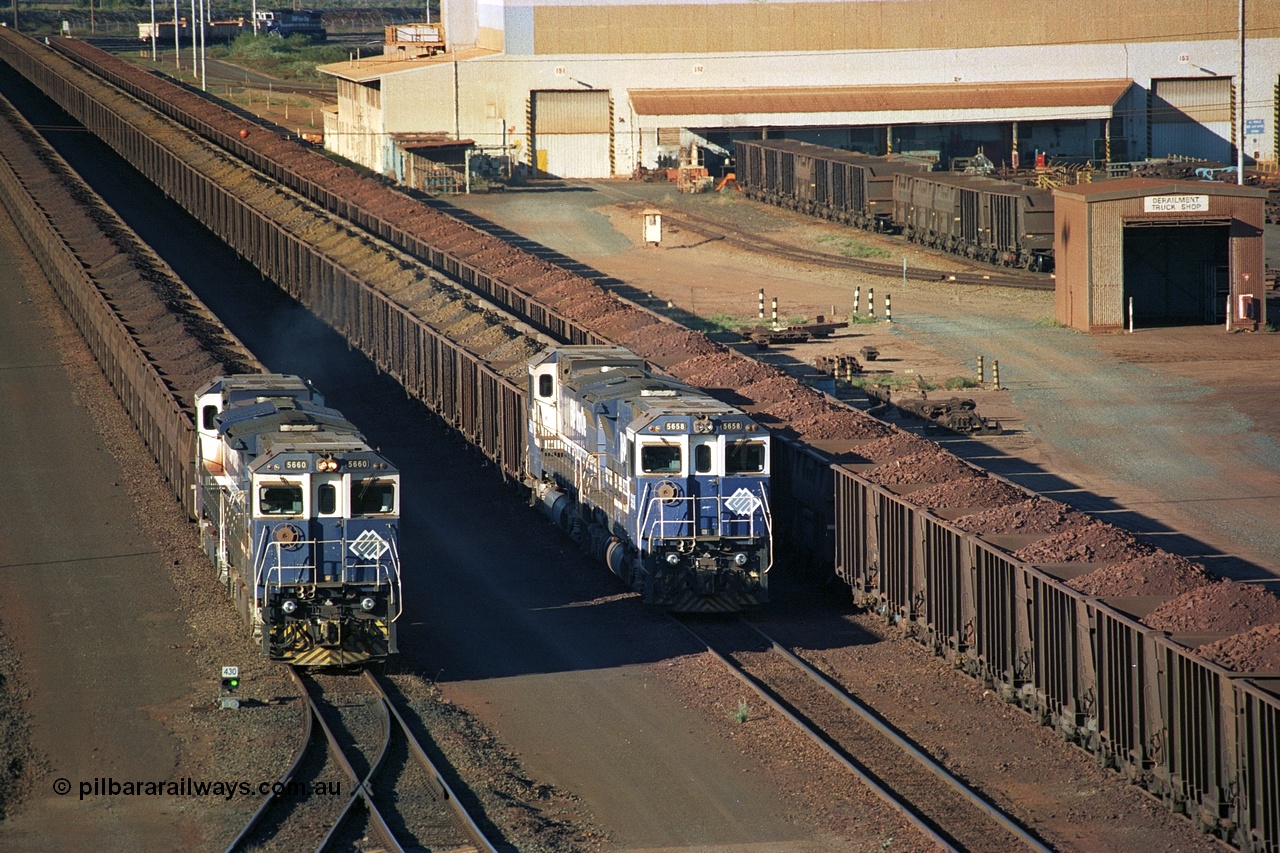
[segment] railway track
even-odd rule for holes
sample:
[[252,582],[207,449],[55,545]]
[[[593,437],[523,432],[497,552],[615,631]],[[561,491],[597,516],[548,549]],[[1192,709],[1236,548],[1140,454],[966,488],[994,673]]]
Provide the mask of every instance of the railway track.
[[716,622],[681,619],[679,623],[770,707],[796,726],[881,799],[899,811],[940,849],[996,852],[1020,849],[1048,852],[1049,848],[1012,818],[896,731],[865,703],[745,620]]
[[256,849],[267,841],[291,849],[348,850],[370,839],[389,852],[409,849],[496,850],[430,759],[384,682],[372,673],[319,674],[290,667],[289,672],[304,699],[301,746],[287,770],[272,787],[259,807],[227,848],[227,852]]
[[[841,576],[864,603],[879,595],[904,615],[924,623],[925,614],[915,611],[916,598],[898,600],[898,592],[914,590],[921,570],[934,585],[923,592],[955,589],[954,580],[1006,585],[1011,577],[1036,600],[1011,596],[958,596],[966,608],[976,601],[980,612],[968,621],[950,622],[951,608],[930,629],[946,651],[963,650],[972,675],[995,680],[1010,702],[1021,698],[1029,709],[1080,737],[1087,748],[1120,769],[1141,771],[1141,784],[1192,816],[1204,830],[1220,834],[1251,850],[1272,842],[1276,825],[1273,792],[1238,774],[1234,762],[1240,755],[1269,772],[1274,762],[1274,697],[1265,689],[1209,669],[1161,638],[1055,586],[980,539],[963,537],[952,530],[929,530],[949,544],[933,551],[936,560],[915,566],[911,525],[934,522],[850,474],[837,488],[852,499],[835,529],[849,532],[839,553]],[[416,395],[444,402],[443,414],[500,465],[518,462],[519,444],[503,445],[506,434],[487,415],[500,411],[499,424],[520,422],[520,409],[505,377],[493,386],[506,397],[496,406],[484,381],[476,384],[487,404],[482,411],[447,383],[433,386],[438,374],[421,377],[413,372],[429,357],[416,349],[401,351],[406,342],[416,348],[426,330],[387,295],[406,292],[416,296],[415,282],[391,281],[385,292],[374,292],[363,280],[379,266],[371,256],[348,258],[356,232],[331,233],[341,257],[320,257],[310,233],[286,232],[251,205],[279,206],[278,196],[248,192],[229,213],[225,188],[241,181],[216,167],[208,180],[188,170],[192,160],[146,149],[135,158],[160,175],[162,185],[190,209],[210,213],[211,226],[293,295],[316,309]],[[469,261],[480,249],[452,254],[431,246],[414,254],[438,258],[468,284],[485,280],[484,292],[501,288],[483,260]],[[1064,663],[1061,658],[1071,636],[1080,618],[1105,624],[1107,644]],[[1159,660],[1179,679],[1169,692],[1178,708],[1166,715],[1164,705],[1138,700]],[[120,149],[136,151],[155,139],[155,135],[131,131],[118,134]],[[879,537],[862,536],[863,506],[878,508]],[[1198,703],[1205,682],[1231,699],[1231,707]],[[114,132],[123,122],[100,120],[96,101],[85,111],[88,125]],[[1190,784],[1172,776],[1172,755],[1180,766],[1198,766],[1204,772]],[[429,344],[447,349],[448,366],[468,353],[432,334]],[[1180,736],[1147,743],[1141,733],[1176,725]],[[1096,684],[1121,684],[1105,698],[1099,720]],[[861,558],[863,548],[893,558],[887,565]],[[960,567],[964,549],[975,549],[981,564]],[[1248,729],[1229,724],[1237,713],[1259,722]],[[1026,622],[1044,606],[1053,607],[1052,618]],[[396,232],[387,219],[367,219],[381,231]],[[879,583],[886,576],[907,579],[886,591]],[[297,275],[301,266],[324,264],[317,274]],[[355,209],[348,199],[328,198],[335,207]],[[55,79],[47,90],[78,87]],[[977,625],[982,634],[961,633],[955,628]],[[472,238],[449,234],[448,247]],[[1140,648],[1141,668],[1126,656]],[[1230,750],[1217,749],[1223,738],[1233,738]],[[875,565],[873,577],[853,574]],[[590,333],[588,326],[574,325],[572,332]],[[531,298],[523,308],[537,308]]]
[[[749,234],[730,229],[712,219],[683,211],[663,210],[664,221],[677,224],[680,228],[708,239],[721,241],[734,247],[804,264],[814,264],[899,279],[904,275],[904,269],[901,265],[864,259],[850,258],[806,249],[756,233]],[[1016,275],[998,272],[952,272],[922,267],[906,266],[905,271],[906,278],[918,281],[944,281],[965,284],[998,286],[1030,290],[1050,291],[1054,289],[1053,279],[1048,276]],[[648,205],[637,203],[626,206],[636,210]]]

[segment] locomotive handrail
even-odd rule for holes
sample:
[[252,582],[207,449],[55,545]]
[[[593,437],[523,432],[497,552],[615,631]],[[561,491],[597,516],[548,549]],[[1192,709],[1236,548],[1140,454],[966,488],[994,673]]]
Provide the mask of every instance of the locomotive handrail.
[[[340,539],[322,540],[300,540],[288,545],[296,547],[310,548],[313,559],[307,562],[284,566],[278,555],[285,543],[261,541],[255,573],[255,599],[257,591],[261,590],[260,607],[265,607],[267,602],[267,590],[273,586],[278,588],[286,585],[281,578],[283,570],[287,568],[310,572],[312,581],[298,581],[315,587],[319,582],[314,556],[318,547],[328,544],[341,543],[344,554],[349,540],[344,537]],[[402,592],[399,554],[394,542],[388,542],[391,558],[386,561],[376,557],[373,561],[355,562],[349,566],[344,562],[341,567],[339,583],[358,583],[348,579],[348,573],[371,568],[375,571],[375,585],[379,587],[385,585],[396,592],[393,600],[401,609],[392,620],[398,619],[402,612]],[[269,559],[269,555],[274,550],[277,555],[274,561]],[[261,536],[265,540],[269,532],[264,528]]]
[[774,563],[773,533],[772,522],[772,512],[770,503],[767,496],[764,482],[757,483],[760,493],[759,498],[761,502],[761,512],[767,532],[769,561],[762,573],[768,574]]
[[[655,538],[696,538],[696,513],[685,519],[668,519],[661,505],[692,504],[695,508],[698,501],[711,501],[717,504],[717,516],[723,525],[725,518],[725,504],[730,496],[721,495],[709,496],[697,496],[689,495],[673,497],[665,497],[649,496],[654,485],[647,483],[639,501],[645,507],[640,526],[640,531],[646,540],[652,540],[656,535],[646,532],[656,529],[662,531]],[[760,484],[760,494],[762,516],[764,520],[765,533],[772,544],[771,515],[768,502],[764,493],[764,486]],[[693,531],[688,534],[667,534],[666,529],[667,525],[694,526]],[[756,528],[754,512],[745,518],[749,526],[748,536],[754,538],[762,534]],[[653,519],[654,505],[658,505],[658,519]],[[772,565],[772,549],[770,550],[771,555],[770,566]]]
[[[397,621],[403,613],[402,580],[398,550],[398,537],[390,542],[391,559],[387,568],[388,572],[388,588],[392,590],[389,596],[388,607],[389,614],[393,603],[396,608],[395,616],[390,616],[391,623]],[[394,566],[394,582],[390,576]],[[382,565],[382,560],[378,563],[380,574]],[[381,586],[381,574],[376,585]]]

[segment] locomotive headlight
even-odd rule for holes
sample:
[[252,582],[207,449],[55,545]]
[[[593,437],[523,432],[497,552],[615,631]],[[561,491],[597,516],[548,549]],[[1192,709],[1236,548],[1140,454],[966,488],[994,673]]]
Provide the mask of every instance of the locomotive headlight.
[[296,612],[298,605],[297,601],[291,599],[287,599],[281,603],[281,609],[285,614],[290,615]]
[[666,556],[666,560],[668,564],[674,566],[678,564],[680,560],[680,555],[676,552],[669,552]]
[[361,599],[360,604],[361,609],[366,612],[372,611],[376,605],[376,601],[374,597],[370,596],[366,596]]
[[734,555],[733,560],[736,566],[742,567],[746,565],[748,561],[748,555],[742,551]]
[[319,459],[316,464],[317,471],[322,472],[335,472],[338,468],[338,462],[334,458],[326,456]]

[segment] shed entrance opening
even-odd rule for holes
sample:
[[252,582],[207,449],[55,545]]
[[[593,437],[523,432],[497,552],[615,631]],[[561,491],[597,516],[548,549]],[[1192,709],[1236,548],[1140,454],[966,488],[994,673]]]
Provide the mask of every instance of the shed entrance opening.
[[1132,297],[1134,324],[1139,327],[1212,324],[1224,323],[1229,286],[1228,223],[1211,221],[1172,223],[1126,222],[1123,235],[1123,287],[1126,310]]

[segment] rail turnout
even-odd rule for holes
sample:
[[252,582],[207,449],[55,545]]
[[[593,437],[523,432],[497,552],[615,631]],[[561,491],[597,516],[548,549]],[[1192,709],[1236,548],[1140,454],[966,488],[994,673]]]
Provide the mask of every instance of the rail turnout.
[[[367,669],[359,674],[326,674],[290,667],[289,672],[304,699],[301,745],[292,763],[227,849],[227,853],[254,849],[266,840],[285,841],[295,849],[333,850],[369,835],[386,850],[449,849],[497,851],[428,756],[383,681]],[[282,792],[308,791],[322,785],[349,794],[345,797],[283,797]],[[327,828],[322,836],[317,827]]]

